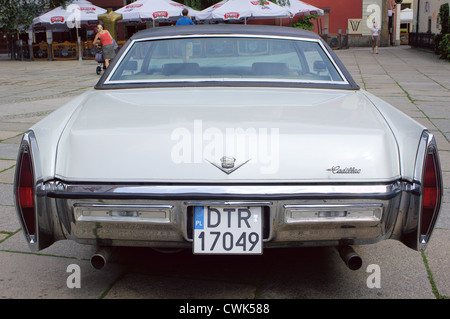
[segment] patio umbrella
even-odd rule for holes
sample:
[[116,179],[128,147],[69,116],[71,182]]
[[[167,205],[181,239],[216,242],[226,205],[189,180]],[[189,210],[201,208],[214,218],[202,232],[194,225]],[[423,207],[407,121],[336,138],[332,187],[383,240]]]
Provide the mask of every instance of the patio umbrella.
[[76,28],[77,34],[78,49],[79,55],[79,60],[82,60],[81,47],[81,43],[78,34],[78,29],[81,25],[89,22],[90,21],[98,21],[98,15],[106,12],[107,10],[94,5],[90,2],[85,0],[73,0],[64,7],[60,6],[40,16],[33,19],[33,25],[50,25],[52,29],[60,29],[65,25],[70,28]]
[[[238,20],[242,18],[246,20],[251,17],[258,18],[264,18],[287,17],[291,16],[288,9],[277,5],[269,1],[265,1],[263,6],[259,0],[229,0],[218,3],[214,8],[210,7],[200,12],[200,14],[206,16],[204,19]],[[205,14],[209,12],[209,16]]]
[[301,15],[308,15],[316,13],[317,14],[323,16],[325,12],[321,9],[304,2],[299,0],[290,0],[288,4],[285,6],[289,11],[294,16],[298,14]]
[[164,19],[177,18],[182,16],[182,11],[185,7],[189,10],[190,14],[195,16],[195,10],[177,2],[169,0],[138,0],[115,11],[117,13],[123,15],[123,21],[138,21],[153,20],[153,24],[155,20]]
[[211,14],[214,10],[218,8],[227,2],[229,0],[223,0],[211,6],[201,11],[200,11],[196,14],[196,18],[200,20],[204,20],[211,19]]
[[61,6],[54,9],[40,16],[33,19],[33,24],[39,24],[37,23],[54,25],[61,24],[66,24],[70,27],[75,24],[78,28],[80,24],[86,23],[90,21],[98,21],[98,15],[106,12],[106,10],[94,5],[90,2],[85,0],[74,0],[66,5],[66,9]]
[[400,22],[403,23],[412,23],[413,21],[413,10],[408,8],[405,9],[400,11]]

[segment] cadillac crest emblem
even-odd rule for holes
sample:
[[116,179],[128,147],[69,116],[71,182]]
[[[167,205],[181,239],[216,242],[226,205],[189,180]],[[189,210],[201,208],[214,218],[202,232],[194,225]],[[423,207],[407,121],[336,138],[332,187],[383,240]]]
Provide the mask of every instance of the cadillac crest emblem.
[[236,160],[234,157],[230,156],[223,156],[220,160],[221,164],[216,163],[210,161],[206,159],[205,160],[213,165],[222,171],[227,174],[230,174],[245,164],[250,161],[250,159],[235,166]]

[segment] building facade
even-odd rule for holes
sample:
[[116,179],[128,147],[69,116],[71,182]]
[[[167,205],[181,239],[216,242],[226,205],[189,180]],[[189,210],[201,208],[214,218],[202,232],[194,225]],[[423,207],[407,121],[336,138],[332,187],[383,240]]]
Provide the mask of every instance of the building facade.
[[326,14],[319,18],[315,31],[320,34],[327,33],[328,35],[343,34],[348,35],[349,46],[365,46],[369,45],[371,37],[371,29],[375,25],[381,29],[381,43],[383,46],[391,44],[395,44],[396,32],[396,18],[398,7],[395,0],[347,0],[343,1],[327,0],[308,0],[307,2],[324,10]]
[[418,9],[415,12],[415,18],[414,31],[420,33],[424,33],[439,34],[441,31],[441,27],[439,19],[439,14],[440,6],[446,3],[450,4],[450,0],[414,0],[414,6]]

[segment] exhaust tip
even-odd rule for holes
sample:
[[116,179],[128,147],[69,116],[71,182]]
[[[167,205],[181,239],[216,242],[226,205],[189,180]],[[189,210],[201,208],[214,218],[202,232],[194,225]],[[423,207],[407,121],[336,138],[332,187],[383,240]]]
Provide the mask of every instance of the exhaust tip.
[[96,254],[91,257],[91,264],[94,268],[98,270],[102,269],[106,265],[106,261],[104,257],[100,255]]
[[350,270],[355,270],[353,271],[360,269],[362,265],[362,258],[355,252],[351,246],[338,246],[337,248],[339,252],[339,254],[341,258]]
[[111,254],[111,250],[108,248],[100,248],[93,254],[90,261],[92,266],[96,269],[99,270],[105,267],[106,264]]
[[358,255],[353,255],[355,256],[351,256],[347,262],[347,265],[349,269],[353,270],[357,270],[361,268],[362,264],[362,258]]

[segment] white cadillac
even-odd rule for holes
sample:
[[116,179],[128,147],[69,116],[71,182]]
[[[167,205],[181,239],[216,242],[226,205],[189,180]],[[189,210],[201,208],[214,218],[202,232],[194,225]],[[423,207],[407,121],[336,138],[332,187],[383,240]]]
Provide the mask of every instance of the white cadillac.
[[92,258],[93,265],[100,269],[106,261],[106,251],[112,246],[142,246],[158,248],[191,248],[194,254],[262,254],[265,248],[292,246],[337,246],[350,269],[358,269],[362,260],[349,246],[375,243],[387,239],[395,239],[416,250],[424,249],[429,241],[439,212],[442,194],[442,177],[435,140],[428,130],[392,106],[358,87],[346,69],[328,46],[316,34],[292,28],[238,25],[197,25],[182,27],[168,27],[145,30],[132,37],[120,52],[94,88],[58,109],[25,133],[19,150],[14,190],[18,214],[26,240],[33,251],[44,249],[58,240],[69,239],[101,248]]

